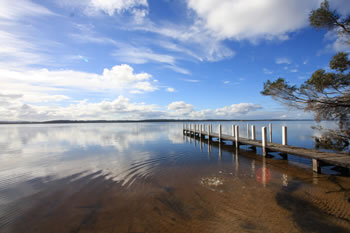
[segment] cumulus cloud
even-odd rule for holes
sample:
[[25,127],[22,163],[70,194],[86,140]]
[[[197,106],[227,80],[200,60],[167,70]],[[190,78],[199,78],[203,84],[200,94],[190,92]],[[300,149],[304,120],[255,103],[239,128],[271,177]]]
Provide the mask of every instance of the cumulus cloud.
[[226,0],[218,1],[196,0],[187,0],[188,7],[194,11],[203,22],[204,26],[223,39],[233,38],[239,40],[246,39],[251,40],[262,39],[279,39],[283,40],[288,38],[288,33],[299,29],[307,25],[309,12],[320,5],[321,0],[312,0],[308,1],[300,0],[290,1],[268,0],[253,0],[249,1],[243,0]]
[[333,52],[333,51],[338,52],[344,51],[346,52],[350,52],[350,44],[346,41],[349,41],[350,40],[350,36],[347,35],[343,33],[340,33],[336,30],[331,30],[333,31],[328,31],[325,35],[325,39],[326,41],[330,41],[330,43],[328,43],[325,50],[328,51],[326,50]]
[[5,120],[41,120],[64,119],[70,119],[74,120],[79,119],[133,119],[156,118],[161,118],[164,112],[158,111],[156,105],[147,105],[143,103],[132,103],[127,97],[120,96],[112,101],[104,101],[93,103],[88,102],[87,100],[81,101],[79,103],[66,106],[38,105],[27,104],[17,100],[17,101],[6,100],[6,102],[1,102],[1,96],[0,99],[0,119]]
[[248,112],[257,110],[262,108],[261,106],[257,104],[247,103],[241,103],[239,104],[235,104],[221,108],[215,110],[215,114],[218,116],[233,116],[237,114],[247,114]]
[[177,101],[170,103],[168,106],[168,110],[176,112],[175,113],[175,115],[181,116],[185,116],[192,112],[194,110],[194,106],[190,104],[187,104],[183,101]]
[[207,109],[196,111],[193,105],[185,103],[184,101],[176,101],[168,105],[168,110],[170,110],[169,115],[175,117],[179,118],[183,118],[188,117],[186,118],[203,119],[213,119],[217,118],[222,119],[227,119],[235,117],[242,117],[248,113],[253,112],[262,108],[261,106],[257,104],[247,103],[233,104],[230,106],[226,106],[221,108],[213,109]]
[[130,99],[123,96],[118,97],[113,100],[105,100],[97,102],[91,102],[87,100],[83,100],[66,106],[47,104],[30,104],[25,101],[22,96],[16,95],[0,94],[0,119],[12,121],[15,120],[40,121],[60,119],[79,120],[124,120],[155,119],[170,118],[181,119],[185,118],[196,119],[229,119],[242,117],[261,108],[261,106],[256,104],[246,103],[235,104],[216,109],[208,109],[196,111],[194,106],[183,101],[179,101],[173,102],[168,105],[167,110],[161,110],[159,106],[151,104],[139,103],[132,102]]
[[22,93],[25,100],[32,102],[41,102],[46,100],[49,98],[49,94],[63,93],[69,90],[74,90],[98,92],[113,91],[118,93],[125,92],[141,93],[154,91],[158,89],[154,82],[152,82],[152,75],[145,73],[135,73],[132,67],[125,64],[115,66],[110,69],[104,69],[102,74],[75,71],[73,70],[58,70],[38,69],[19,71],[0,69],[0,75],[2,82],[2,90],[0,91],[10,94],[15,94]]

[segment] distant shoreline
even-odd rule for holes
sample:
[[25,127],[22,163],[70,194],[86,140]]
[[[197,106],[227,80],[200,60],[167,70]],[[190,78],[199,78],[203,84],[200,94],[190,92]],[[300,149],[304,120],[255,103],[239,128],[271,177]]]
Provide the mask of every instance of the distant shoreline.
[[71,124],[92,123],[142,123],[163,122],[211,122],[215,121],[217,122],[240,121],[244,122],[253,121],[315,121],[312,119],[257,119],[253,120],[231,119],[202,119],[204,120],[198,119],[147,119],[145,120],[63,120],[41,121],[0,121],[0,124]]

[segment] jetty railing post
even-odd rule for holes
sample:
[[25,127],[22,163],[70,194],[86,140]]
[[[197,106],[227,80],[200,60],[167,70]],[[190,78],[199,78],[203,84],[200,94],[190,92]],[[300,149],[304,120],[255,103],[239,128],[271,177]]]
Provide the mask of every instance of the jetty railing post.
[[249,124],[247,124],[247,139],[249,139],[250,135]]
[[232,125],[232,137],[236,136],[235,135],[235,125]]
[[251,132],[252,130],[251,138],[252,140],[256,140],[255,126],[256,125],[251,125]]
[[272,123],[270,123],[269,126],[269,141],[272,142]]
[[201,123],[200,128],[200,139],[202,136],[203,125]]
[[282,126],[282,145],[287,145],[288,144],[287,139],[287,127],[286,126]]
[[219,135],[219,143],[221,143],[222,129],[222,127],[220,123],[218,127]]
[[235,140],[236,148],[239,148],[239,126],[237,125],[235,125]]
[[267,138],[267,131],[265,126],[263,127],[262,128],[262,150],[263,156],[266,156],[266,152]]

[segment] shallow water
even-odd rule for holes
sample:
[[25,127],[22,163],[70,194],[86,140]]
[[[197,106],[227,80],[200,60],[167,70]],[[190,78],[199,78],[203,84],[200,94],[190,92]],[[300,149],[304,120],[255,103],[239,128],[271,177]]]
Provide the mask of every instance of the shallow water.
[[[324,170],[326,174],[314,174],[311,170],[310,161],[298,157],[290,156],[289,160],[284,160],[276,154],[270,158],[265,158],[243,146],[238,152],[230,145],[218,145],[215,141],[208,144],[208,140],[195,140],[182,135],[182,123],[130,123],[126,124],[64,124],[42,125],[0,125],[0,232],[193,232],[350,232],[350,178],[339,175],[329,167]],[[273,124],[273,141],[280,142],[280,125],[288,124],[288,144],[313,148],[312,135],[316,133],[310,129],[311,122],[278,122]],[[224,133],[230,133],[230,123],[224,123]],[[241,136],[244,136],[246,122],[241,123]],[[255,122],[258,129],[267,122]]]

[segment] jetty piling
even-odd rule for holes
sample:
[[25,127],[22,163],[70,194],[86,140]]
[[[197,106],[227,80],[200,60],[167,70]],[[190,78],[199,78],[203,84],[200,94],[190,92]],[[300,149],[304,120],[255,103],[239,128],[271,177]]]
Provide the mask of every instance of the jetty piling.
[[287,127],[286,126],[282,126],[282,145],[287,145]]
[[266,152],[267,136],[267,131],[265,126],[263,127],[262,128],[262,152],[263,156],[266,156]]
[[255,127],[255,125],[251,125],[251,129],[252,133],[251,136],[251,140],[256,140]]
[[236,148],[239,148],[239,126],[237,125],[235,125],[235,142]]

